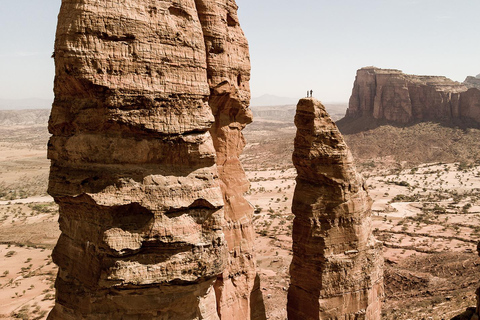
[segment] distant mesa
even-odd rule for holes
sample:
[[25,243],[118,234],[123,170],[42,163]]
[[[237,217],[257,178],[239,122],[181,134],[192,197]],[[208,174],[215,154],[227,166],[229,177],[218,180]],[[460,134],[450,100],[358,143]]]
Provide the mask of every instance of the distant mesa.
[[366,67],[358,70],[345,118],[341,120],[340,126],[353,119],[378,120],[398,124],[407,124],[425,121],[452,122],[469,122],[480,123],[480,78],[468,77],[464,83],[456,82],[443,76],[428,76],[408,75],[399,70],[391,69],[382,69],[374,67]]

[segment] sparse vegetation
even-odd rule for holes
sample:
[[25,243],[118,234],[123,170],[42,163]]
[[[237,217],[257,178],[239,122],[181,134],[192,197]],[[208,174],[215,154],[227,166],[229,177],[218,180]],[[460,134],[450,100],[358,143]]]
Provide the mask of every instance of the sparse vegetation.
[[10,251],[8,251],[5,255],[6,258],[9,258],[16,254],[16,251],[12,250]]

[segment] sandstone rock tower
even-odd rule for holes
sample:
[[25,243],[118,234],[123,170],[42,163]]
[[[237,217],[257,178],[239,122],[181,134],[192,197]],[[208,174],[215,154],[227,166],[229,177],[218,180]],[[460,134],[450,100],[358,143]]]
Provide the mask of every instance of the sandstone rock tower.
[[56,303],[48,319],[262,319],[261,296],[255,285],[256,276],[253,249],[252,210],[242,195],[249,186],[238,158],[245,145],[241,131],[252,119],[248,108],[250,67],[247,42],[238,22],[234,0],[184,0],[168,1],[146,0],[62,0],[55,45],[55,98],[49,124],[51,134],[48,155],[52,162],[48,190],[60,207],[60,226],[62,233],[53,254],[54,262],[60,267],[56,285]]
[[297,170],[298,174],[292,209],[295,216],[293,228],[293,258],[290,270],[291,280],[288,295],[288,316],[289,320],[306,319],[364,319],[375,320],[380,319],[380,306],[383,293],[383,259],[381,251],[381,244],[373,238],[371,224],[371,200],[365,188],[362,177],[356,172],[351,154],[336,126],[332,121],[319,101],[311,98],[307,98],[299,100],[295,121],[297,132],[294,147],[293,162]]
[[247,41],[240,27],[237,15],[237,6],[233,0],[195,0],[203,32],[207,56],[207,77],[210,90],[209,104],[215,117],[215,121],[210,131],[212,135],[217,157],[216,161],[225,205],[224,209],[226,223],[223,229],[228,245],[227,267],[215,283],[218,302],[218,311],[222,319],[247,319],[251,316],[256,319],[266,319],[259,284],[259,279],[255,272],[256,264],[253,249],[255,232],[252,223],[253,209],[243,195],[249,188],[249,183],[238,158],[245,146],[245,141],[241,130],[252,121],[252,113],[249,108],[250,94],[249,82],[250,76],[250,61]]

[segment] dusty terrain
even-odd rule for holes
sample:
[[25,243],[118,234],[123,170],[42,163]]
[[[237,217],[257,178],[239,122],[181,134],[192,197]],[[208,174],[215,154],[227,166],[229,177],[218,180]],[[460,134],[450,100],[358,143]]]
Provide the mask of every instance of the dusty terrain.
[[58,224],[58,209],[46,192],[48,178],[49,162],[46,158],[46,144],[49,136],[46,126],[49,110],[16,111],[0,111],[0,258],[2,262],[0,266],[0,318],[44,319],[53,305],[54,297],[53,285],[56,273],[56,267],[51,260],[51,251],[59,235]]
[[342,120],[339,126],[357,161],[362,165],[368,167],[385,165],[390,168],[394,164],[399,168],[406,164],[410,165],[419,165],[423,163],[431,163],[441,161],[447,163],[460,162],[473,163],[480,158],[480,127],[468,126],[456,126],[452,124],[445,124],[430,122],[422,122],[402,127],[361,118],[350,122]]
[[[367,180],[374,203],[374,224],[376,237],[384,242],[386,296],[383,319],[449,319],[475,304],[475,290],[478,285],[478,277],[480,262],[476,252],[476,244],[480,230],[480,165],[464,169],[457,164],[430,164],[406,170],[387,172],[372,172]],[[247,199],[257,208],[255,219],[258,237],[256,243],[263,291],[266,297],[266,307],[271,319],[285,319],[286,311],[278,306],[285,305],[288,285],[288,268],[291,258],[291,222],[293,218],[290,209],[295,183],[295,173],[293,169],[271,169],[261,171],[248,171],[252,187]]]
[[[476,252],[476,244],[480,235],[480,164],[461,162],[408,164],[392,156],[360,160],[374,203],[374,223],[376,236],[384,242],[386,289],[383,319],[450,319],[475,305],[475,290],[479,285],[480,260]],[[53,286],[56,270],[50,259],[51,250],[59,234],[57,223],[57,207],[45,194],[49,163],[45,158],[48,135],[45,117],[39,125],[3,124],[0,128],[0,182],[3,186],[0,204],[0,291],[1,319],[45,319],[47,311],[53,306]],[[291,258],[291,203],[295,186],[295,171],[291,163],[291,148],[295,132],[291,119],[284,120],[264,119],[257,117],[255,122],[246,129],[248,144],[243,159],[251,185],[246,199],[257,209],[254,217],[257,236],[255,247],[263,292],[269,319],[286,319],[286,295],[288,287],[288,270]]]

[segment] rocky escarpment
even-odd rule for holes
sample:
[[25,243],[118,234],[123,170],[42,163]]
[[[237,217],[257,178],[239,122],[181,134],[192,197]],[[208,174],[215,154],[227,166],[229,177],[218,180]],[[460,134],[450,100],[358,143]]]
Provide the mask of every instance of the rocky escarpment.
[[238,24],[235,1],[157,1],[137,0],[125,1],[63,0],[58,22],[55,46],[55,97],[49,122],[50,138],[47,157],[52,160],[48,191],[59,205],[61,235],[53,253],[53,260],[59,267],[56,285],[56,303],[48,319],[263,319],[262,302],[256,277],[253,250],[252,210],[242,195],[249,185],[238,159],[244,145],[241,131],[251,120],[248,85],[250,68],[247,42]]
[[291,279],[288,294],[288,319],[381,319],[380,309],[383,292],[383,276],[382,271],[383,261],[381,244],[373,238],[371,223],[371,200],[366,190],[362,177],[356,172],[352,156],[336,126],[332,121],[319,101],[311,98],[306,98],[299,101],[295,118],[297,129],[293,159],[298,174],[292,209],[295,216],[293,227],[293,258],[290,270]]
[[400,70],[382,69],[371,67],[367,67],[358,70],[345,119],[352,119],[364,117],[401,124],[423,121],[441,121],[464,120],[474,121],[480,124],[480,90],[451,80],[441,76],[420,76],[403,74]]
[[467,77],[463,83],[467,88],[475,88],[480,89],[480,74],[474,77],[472,76],[467,76]]

